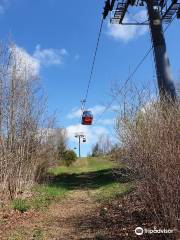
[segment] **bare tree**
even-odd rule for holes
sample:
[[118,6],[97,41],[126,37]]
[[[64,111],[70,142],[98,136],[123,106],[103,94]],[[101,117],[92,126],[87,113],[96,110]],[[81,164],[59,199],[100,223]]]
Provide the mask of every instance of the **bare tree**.
[[106,154],[110,153],[113,147],[112,140],[111,142],[110,136],[103,134],[101,134],[98,138],[98,140],[96,144],[92,147],[92,156],[106,155]]
[[39,175],[37,173],[40,166],[44,166],[50,154],[50,145],[42,141],[43,135],[39,130],[43,128],[45,129],[52,128],[53,121],[45,121],[45,114],[46,104],[45,100],[42,96],[39,85],[39,78],[34,71],[30,61],[22,56],[21,51],[13,44],[6,45],[2,44],[0,46],[0,177],[1,193],[9,194],[11,198],[15,197],[17,193],[32,185]]

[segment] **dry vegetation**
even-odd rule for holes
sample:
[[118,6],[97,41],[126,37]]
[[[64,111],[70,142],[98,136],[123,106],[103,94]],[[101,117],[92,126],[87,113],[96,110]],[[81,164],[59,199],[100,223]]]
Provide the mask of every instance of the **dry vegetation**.
[[32,186],[34,182],[39,180],[41,178],[49,160],[52,155],[51,152],[52,147],[47,140],[49,128],[51,129],[53,122],[53,118],[47,119],[45,115],[46,111],[46,102],[39,85],[39,78],[33,70],[31,64],[23,58],[15,45],[11,44],[0,44],[0,191],[1,197],[7,197],[12,199],[22,192],[26,188]]
[[125,107],[122,115],[118,117],[116,130],[121,143],[121,150],[119,150],[119,154],[138,177],[138,195],[141,200],[153,219],[154,224],[162,228],[179,230],[180,208],[180,204],[179,200],[180,192],[179,188],[180,184],[179,163],[180,157],[180,147],[179,143],[180,137],[180,107],[178,103],[174,105],[164,102],[159,103],[156,101],[145,104],[136,101],[137,106]]

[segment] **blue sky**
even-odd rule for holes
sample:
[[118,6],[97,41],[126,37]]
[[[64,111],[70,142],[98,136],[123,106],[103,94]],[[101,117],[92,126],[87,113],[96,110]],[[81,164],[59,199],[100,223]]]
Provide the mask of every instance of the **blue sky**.
[[[49,112],[57,111],[58,125],[67,127],[70,139],[69,143],[71,148],[77,145],[74,136],[74,132],[79,131],[83,131],[87,136],[87,143],[83,145],[82,151],[84,156],[90,151],[91,147],[97,140],[98,136],[104,133],[112,136],[114,131],[113,128],[115,113],[111,111],[106,112],[100,120],[95,125],[88,127],[81,126],[78,112],[80,105],[80,101],[84,96],[88,82],[93,55],[100,23],[101,14],[104,3],[104,0],[80,0],[76,1],[50,0],[0,0],[0,39],[5,42],[10,36],[21,51],[34,62],[34,69],[40,74],[43,87],[47,93]],[[105,106],[111,99],[111,87],[116,83],[122,86],[129,73],[135,66],[140,59],[150,47],[150,39],[148,29],[140,27],[124,27],[117,25],[109,25],[109,17],[104,23],[93,77],[87,101],[87,107],[93,110],[96,119],[103,111]],[[180,24],[176,19],[166,33],[166,37],[168,52],[172,68],[173,75],[176,82],[180,73],[180,52],[178,48],[180,40],[179,28]],[[155,82],[153,78],[154,72],[154,68],[152,64],[152,55],[150,55],[132,80],[136,85],[140,87],[142,83],[150,82],[152,90]],[[132,11],[136,19],[140,19],[144,18],[146,14],[145,8],[140,8]],[[117,103],[115,102],[112,107],[116,107]],[[127,16],[127,20],[131,17]]]

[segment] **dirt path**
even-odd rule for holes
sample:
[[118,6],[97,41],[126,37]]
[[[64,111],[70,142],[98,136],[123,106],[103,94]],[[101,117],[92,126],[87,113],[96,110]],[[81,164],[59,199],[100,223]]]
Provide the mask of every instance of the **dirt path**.
[[[93,196],[95,190],[73,190],[69,195],[62,199],[60,199],[55,203],[53,203],[43,212],[38,213],[31,211],[23,213],[17,213],[9,218],[7,217],[6,222],[0,224],[0,240],[138,240],[139,238],[134,233],[134,229],[138,226],[145,226],[152,229],[153,225],[153,222],[149,221],[150,217],[140,205],[135,203],[136,195],[132,194],[132,196],[122,198],[120,202],[113,201],[108,204],[106,204],[107,210],[104,209],[101,204],[97,202]],[[162,235],[152,236],[154,235],[144,236],[140,239],[145,240],[157,240],[174,239],[172,238],[166,238]]]
[[87,190],[75,190],[63,199],[57,202],[52,204],[45,212],[37,213],[33,212],[18,214],[8,220],[8,224],[5,224],[1,233],[0,240],[65,240],[82,240],[95,239],[96,232],[94,227],[93,220],[93,216],[97,215],[99,204],[93,200],[92,196],[90,196],[91,193]]
[[99,206],[92,199],[89,195],[89,191],[76,190],[68,199],[64,199],[61,203],[57,203],[51,206],[47,216],[45,227],[48,237],[47,239],[59,240],[72,239],[94,239],[93,223],[92,219],[94,214],[96,215]]
[[[107,188],[108,185],[113,183],[114,175],[110,169],[106,169],[93,172],[67,174],[67,173],[58,175],[52,178],[51,181],[52,186],[58,187],[62,186],[68,190],[66,195],[55,198],[51,205],[43,211],[36,212],[33,208],[26,212],[22,213],[12,210],[8,210],[9,212],[0,211],[0,240],[138,240],[140,237],[135,234],[134,229],[138,226],[143,226],[152,230],[154,225],[152,214],[146,211],[146,209],[139,198],[138,192],[134,191],[128,194],[121,195],[117,198],[111,198],[107,201],[104,194],[101,195],[100,202],[97,201],[100,187],[107,187],[103,191],[107,190],[111,192],[113,188]],[[174,239],[173,236],[166,239],[166,236],[158,235],[143,235],[141,240],[159,240]],[[123,186],[127,183],[126,172],[120,168],[118,182],[122,184],[117,188],[123,190]]]

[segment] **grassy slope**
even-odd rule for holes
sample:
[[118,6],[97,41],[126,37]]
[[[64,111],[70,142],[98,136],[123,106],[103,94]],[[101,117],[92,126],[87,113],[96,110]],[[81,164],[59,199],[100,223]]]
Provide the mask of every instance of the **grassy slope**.
[[82,158],[77,161],[73,166],[68,167],[62,166],[51,169],[50,172],[51,172],[55,175],[58,175],[64,173],[75,173],[90,172],[106,169],[115,167],[115,164],[107,159],[106,157],[90,157],[88,158]]
[[52,202],[64,197],[69,193],[71,193],[75,190],[84,190],[89,191],[89,194],[94,198],[99,201],[105,201],[127,192],[132,189],[132,184],[128,182],[128,180],[122,178],[118,179],[113,175],[113,170],[117,168],[117,165],[104,157],[97,158],[82,158],[77,161],[74,165],[69,167],[61,166],[50,169],[49,171],[53,179],[53,181],[48,184],[44,185],[40,185],[34,188],[34,197],[27,199],[18,199],[12,202],[12,208],[23,212],[29,209],[36,209],[36,210],[45,208]]
[[[19,199],[14,201],[12,205],[13,208],[18,210],[25,211],[29,209],[34,209],[39,210],[46,209],[49,205],[51,203],[55,201],[59,204],[59,200],[63,199],[69,195],[74,193],[76,197],[80,194],[85,191],[88,196],[88,198],[92,199],[92,202],[96,201],[106,203],[110,200],[111,201],[116,197],[122,194],[129,192],[132,188],[132,183],[127,179],[123,175],[118,178],[114,177],[114,171],[117,171],[118,167],[115,163],[111,162],[106,158],[80,158],[72,167],[67,167],[61,166],[50,169],[50,173],[52,177],[52,180],[49,184],[37,186],[34,190],[34,196],[28,199]],[[37,240],[44,239],[45,231],[42,226],[37,225],[36,227],[27,228],[16,228],[16,230],[9,233],[9,240],[20,240],[29,239],[29,235],[32,239]],[[104,207],[102,210],[101,214],[104,214]]]

